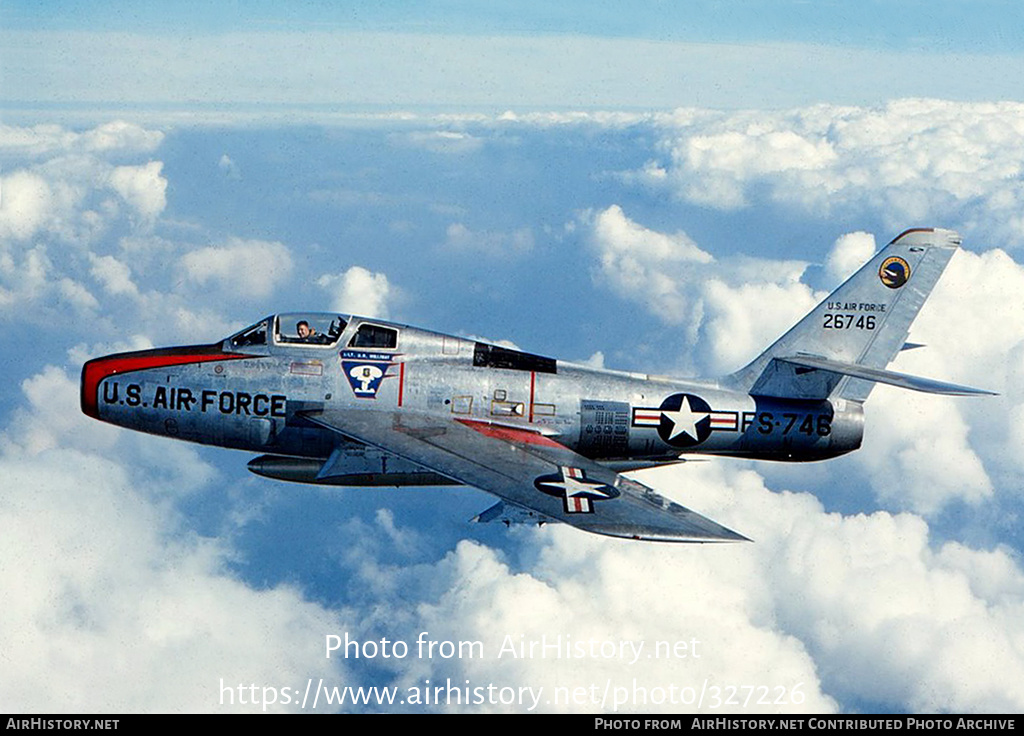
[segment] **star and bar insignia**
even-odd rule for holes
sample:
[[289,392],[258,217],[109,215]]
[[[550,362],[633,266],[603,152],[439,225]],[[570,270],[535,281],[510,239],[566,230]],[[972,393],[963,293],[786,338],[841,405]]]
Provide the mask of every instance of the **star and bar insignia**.
[[713,411],[708,403],[697,395],[680,393],[668,396],[658,408],[638,407],[633,409],[632,427],[656,427],[659,435],[667,444],[677,447],[686,447],[698,444],[706,440],[713,431],[737,431],[739,427],[739,417],[737,412]]
[[587,479],[585,471],[578,468],[562,466],[557,474],[541,476],[535,479],[535,487],[543,493],[562,498],[565,512],[569,514],[578,513],[593,513],[593,501],[613,498],[619,496],[619,491],[612,486]]

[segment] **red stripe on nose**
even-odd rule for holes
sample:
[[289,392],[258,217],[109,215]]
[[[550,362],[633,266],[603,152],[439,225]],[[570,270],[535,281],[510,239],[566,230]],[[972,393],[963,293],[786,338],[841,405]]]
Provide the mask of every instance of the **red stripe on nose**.
[[222,351],[220,344],[215,344],[148,350],[116,354],[91,360],[83,366],[81,385],[81,408],[86,415],[98,419],[98,396],[99,384],[105,379],[111,376],[141,370],[168,366],[261,357],[234,353],[227,353]]

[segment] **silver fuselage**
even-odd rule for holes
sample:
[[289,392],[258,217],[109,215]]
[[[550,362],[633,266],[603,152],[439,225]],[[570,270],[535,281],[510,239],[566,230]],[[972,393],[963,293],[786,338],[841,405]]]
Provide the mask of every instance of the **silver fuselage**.
[[[338,435],[307,419],[323,409],[362,411],[387,408],[526,429],[541,433],[587,457],[625,468],[672,462],[688,452],[785,461],[825,460],[859,448],[864,429],[861,403],[841,400],[787,400],[727,391],[714,381],[691,381],[598,369],[536,356],[467,339],[376,320],[351,318],[332,345],[296,344],[269,334],[264,345],[237,345],[230,338],[219,344],[121,354],[91,361],[83,374],[83,408],[99,419],[132,429],[189,441],[268,454],[281,459],[276,477],[313,482],[320,463],[288,465],[286,458],[325,459],[340,446],[347,458],[347,476],[368,485],[415,485],[440,480],[416,466],[359,443],[339,444]],[[350,347],[361,325],[385,326],[398,334],[394,347]],[[685,421],[676,430],[663,416],[666,406]],[[280,468],[293,468],[292,478]]]

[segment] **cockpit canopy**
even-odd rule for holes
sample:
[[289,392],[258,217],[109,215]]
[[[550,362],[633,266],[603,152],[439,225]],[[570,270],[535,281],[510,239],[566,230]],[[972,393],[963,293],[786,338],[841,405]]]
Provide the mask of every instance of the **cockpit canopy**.
[[275,342],[279,344],[299,344],[329,346],[336,344],[341,336],[347,323],[346,319],[340,315],[319,313],[292,313],[278,315],[274,320]]
[[[268,317],[228,338],[227,342],[230,349],[272,345],[294,347],[332,347],[338,344],[352,318],[345,315],[312,312],[308,313],[286,313]],[[396,350],[400,331],[397,326],[357,319],[357,328],[346,341],[346,348],[366,348],[389,350]]]
[[267,345],[272,334],[274,344],[289,344],[328,347],[337,344],[347,324],[347,318],[342,315],[327,313],[288,313],[269,317],[229,338],[230,347],[237,348]]

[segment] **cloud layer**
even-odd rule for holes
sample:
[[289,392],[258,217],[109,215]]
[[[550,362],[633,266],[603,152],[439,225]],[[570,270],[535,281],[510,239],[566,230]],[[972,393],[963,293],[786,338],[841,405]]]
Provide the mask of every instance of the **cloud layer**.
[[710,376],[738,369],[813,307],[820,298],[799,280],[807,265],[799,262],[737,257],[716,261],[711,254],[700,249],[686,233],[662,234],[632,221],[618,204],[581,218],[582,233],[596,254],[599,265],[597,275],[623,298],[636,302],[676,331],[671,344],[695,358],[682,368]]
[[[405,157],[413,144],[496,180],[510,159],[488,158],[490,137],[515,135],[523,143],[502,153],[533,170],[551,166],[550,150],[570,144],[594,154],[594,189],[555,193],[546,222],[500,205],[502,220],[472,191],[440,214],[429,192],[386,192],[381,208],[400,202],[407,248],[386,266],[392,221],[381,215],[350,248],[285,234],[299,209],[337,229],[337,204],[314,197],[349,168],[316,161],[335,147],[356,161],[362,150],[335,131],[312,144],[289,130],[273,132],[310,172],[280,187],[282,220],[272,224],[255,205],[242,209],[245,232],[224,231],[232,187],[260,180],[263,149],[207,131],[209,158],[192,175],[211,189],[188,201],[182,159],[172,167],[165,133],[117,122],[77,132],[55,126],[0,129],[5,207],[0,213],[0,311],[6,322],[8,395],[0,428],[0,556],[14,562],[0,580],[10,610],[0,623],[7,664],[0,699],[20,710],[221,710],[220,681],[301,688],[310,677],[331,684],[409,688],[445,682],[543,689],[540,711],[679,712],[702,687],[759,686],[754,702],[702,702],[703,713],[893,711],[1004,712],[1024,709],[1024,586],[1019,533],[1024,354],[1024,268],[1014,258],[1017,108],[909,101],[877,109],[812,107],[785,113],[681,111],[671,116],[519,115],[434,122],[398,143]],[[640,477],[674,499],[756,539],[754,544],[711,546],[635,544],[558,528],[496,530],[463,523],[490,500],[467,489],[373,494],[284,486],[246,477],[242,456],[134,434],[94,422],[78,412],[77,370],[84,359],[103,353],[221,336],[289,300],[372,316],[401,318],[401,303],[442,304],[453,299],[452,268],[433,261],[454,254],[468,263],[454,283],[471,292],[475,259],[537,286],[536,304],[511,301],[486,325],[497,337],[531,335],[510,330],[537,321],[558,340],[589,324],[595,363],[620,347],[603,333],[608,315],[631,324],[625,347],[641,357],[649,337],[679,370],[711,374],[736,369],[792,324],[874,250],[887,221],[932,215],[946,205],[974,240],[954,258],[910,337],[929,346],[902,354],[894,369],[1000,390],[999,398],[970,401],[877,390],[869,401],[866,446],[848,459],[796,468],[725,460],[643,472]],[[346,632],[363,639],[482,641],[484,658],[324,660],[324,634]],[[785,227],[841,215],[867,219],[855,228],[833,227],[814,258],[783,258],[769,246]],[[497,657],[502,645],[545,641],[544,637],[625,647],[610,655]],[[744,212],[784,222],[772,232],[739,239],[754,251],[723,250],[711,218],[724,210],[729,235]],[[474,315],[442,313],[453,331],[471,334]],[[521,712],[525,706],[498,702],[450,709]],[[408,705],[332,707],[344,710],[439,710]],[[653,656],[657,642],[687,643],[671,656]],[[356,257],[368,242],[377,244],[372,262]],[[216,201],[216,215],[202,220],[201,202]],[[370,144],[373,160],[401,154]],[[679,198],[666,216],[666,191]]]
[[[1014,99],[1022,67],[1020,54],[960,51],[953,55],[902,47],[893,50],[794,42],[716,43],[580,35],[574,22],[572,33],[534,35],[391,32],[334,31],[317,28],[295,31],[202,33],[165,29],[160,34],[7,30],[0,39],[6,50],[4,100],[48,104],[101,102],[187,104],[190,120],[199,106],[263,105],[258,115],[264,119],[282,105],[382,105],[391,109],[427,106],[449,109],[467,105],[487,109],[666,109],[683,104],[729,109],[811,104],[823,100],[844,104],[866,104],[877,99],[922,95],[961,100]],[[62,58],[62,75],[53,75],[52,58]]]
[[292,588],[251,589],[228,572],[231,553],[222,543],[187,531],[167,502],[183,493],[207,489],[217,474],[185,445],[143,452],[135,440],[68,410],[77,402],[77,382],[58,369],[49,366],[22,386],[29,404],[0,435],[0,472],[3,502],[0,506],[0,552],[9,563],[1,582],[7,604],[0,631],[9,668],[0,682],[0,699],[22,712],[126,712],[235,710],[219,695],[222,677],[230,689],[239,683],[294,684],[317,674],[338,674],[321,663],[322,633],[338,627],[335,615],[307,601]]
[[639,174],[653,185],[669,187],[680,199],[729,211],[770,202],[819,218],[879,215],[894,232],[920,224],[945,226],[955,222],[974,240],[1002,242],[1017,248],[1024,243],[1024,222],[1021,218],[1024,190],[1020,180],[1024,165],[1024,105],[1009,102],[968,104],[933,100],[897,100],[879,108],[820,105],[781,112],[711,113],[699,110],[681,110],[662,119],[664,158],[653,159]]

